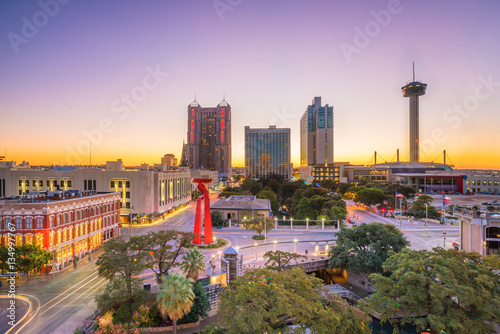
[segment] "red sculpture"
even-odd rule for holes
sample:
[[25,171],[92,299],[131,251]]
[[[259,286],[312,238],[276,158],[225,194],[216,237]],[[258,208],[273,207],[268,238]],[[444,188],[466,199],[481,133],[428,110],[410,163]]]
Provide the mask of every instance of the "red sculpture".
[[194,233],[196,236],[192,242],[194,244],[201,244],[201,200],[204,199],[205,208],[204,209],[204,232],[205,230],[204,243],[209,244],[213,242],[212,229],[211,215],[210,210],[210,203],[209,192],[205,184],[206,183],[210,183],[212,179],[193,178],[191,182],[199,184],[197,186],[198,190],[203,194],[197,198],[196,210],[195,214]]

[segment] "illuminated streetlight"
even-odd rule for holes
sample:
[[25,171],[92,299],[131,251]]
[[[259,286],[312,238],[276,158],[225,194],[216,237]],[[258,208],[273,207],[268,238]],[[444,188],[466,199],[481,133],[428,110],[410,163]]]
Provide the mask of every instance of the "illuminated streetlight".
[[274,240],[274,252],[276,252],[276,250],[277,240]]
[[255,242],[254,247],[255,260],[257,260],[257,242],[256,244]]
[[294,239],[294,253],[297,253],[296,248],[297,243],[297,239]]

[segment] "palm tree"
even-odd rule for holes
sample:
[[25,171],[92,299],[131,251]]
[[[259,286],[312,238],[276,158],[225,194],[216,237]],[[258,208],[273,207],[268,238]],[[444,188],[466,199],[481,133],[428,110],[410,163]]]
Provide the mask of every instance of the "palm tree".
[[191,310],[195,296],[192,289],[192,280],[178,273],[163,277],[163,281],[160,286],[160,290],[157,295],[158,308],[164,320],[168,317],[173,321],[173,332],[176,334],[177,324],[177,320],[181,318]]
[[206,267],[204,260],[205,256],[196,248],[193,248],[185,254],[182,262],[181,263],[180,268],[183,270],[187,277],[195,281],[198,279],[200,273],[203,272]]

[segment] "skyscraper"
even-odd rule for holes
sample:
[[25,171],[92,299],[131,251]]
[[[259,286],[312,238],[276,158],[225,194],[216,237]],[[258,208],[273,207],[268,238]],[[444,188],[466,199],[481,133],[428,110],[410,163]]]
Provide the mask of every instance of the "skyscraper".
[[291,175],[290,150],[290,128],[276,128],[276,126],[271,126],[267,129],[263,128],[258,128],[252,129],[248,126],[245,126],[245,166],[246,176],[257,179],[261,177],[267,177],[275,175],[279,175],[286,179],[290,179]]
[[419,162],[419,96],[425,94],[426,90],[427,84],[420,82],[415,80],[415,76],[414,63],[413,64],[413,78],[412,82],[408,83],[401,88],[403,93],[403,97],[409,97],[409,113],[410,133],[409,144],[410,158],[410,162]]
[[193,169],[204,169],[218,171],[220,176],[230,176],[231,172],[231,106],[224,100],[219,103],[217,107],[202,108],[195,99],[188,107],[187,160],[189,167]]
[[320,164],[334,164],[334,145],[333,112],[333,106],[326,105],[321,107],[321,97],[315,97],[312,102],[312,105],[309,105],[300,120],[300,166],[310,166]]

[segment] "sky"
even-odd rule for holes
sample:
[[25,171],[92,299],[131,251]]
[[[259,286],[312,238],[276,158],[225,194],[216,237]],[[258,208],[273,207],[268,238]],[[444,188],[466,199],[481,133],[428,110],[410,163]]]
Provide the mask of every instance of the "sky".
[[179,159],[187,130],[187,107],[195,97],[202,107],[216,106],[225,97],[232,109],[232,148],[233,166],[244,166],[244,126],[263,127],[273,126],[291,128],[292,163],[298,167],[300,152],[299,119],[315,96],[321,96],[323,104],[334,105],[335,142],[334,149],[335,160],[367,165],[377,150],[380,159],[392,161],[399,147],[403,160],[408,160],[409,123],[408,100],[402,96],[401,89],[412,77],[412,61],[415,61],[416,79],[427,84],[427,93],[420,98],[420,161],[442,161],[442,151],[446,149],[450,161],[458,168],[500,168],[500,83],[499,2],[458,0],[429,1],[235,0],[108,0],[42,0],[38,1],[1,1],[0,6],[0,156],[6,151],[7,160],[29,161],[31,165],[88,164],[99,164],[118,159],[129,165],[159,163],[163,154],[174,153]]

